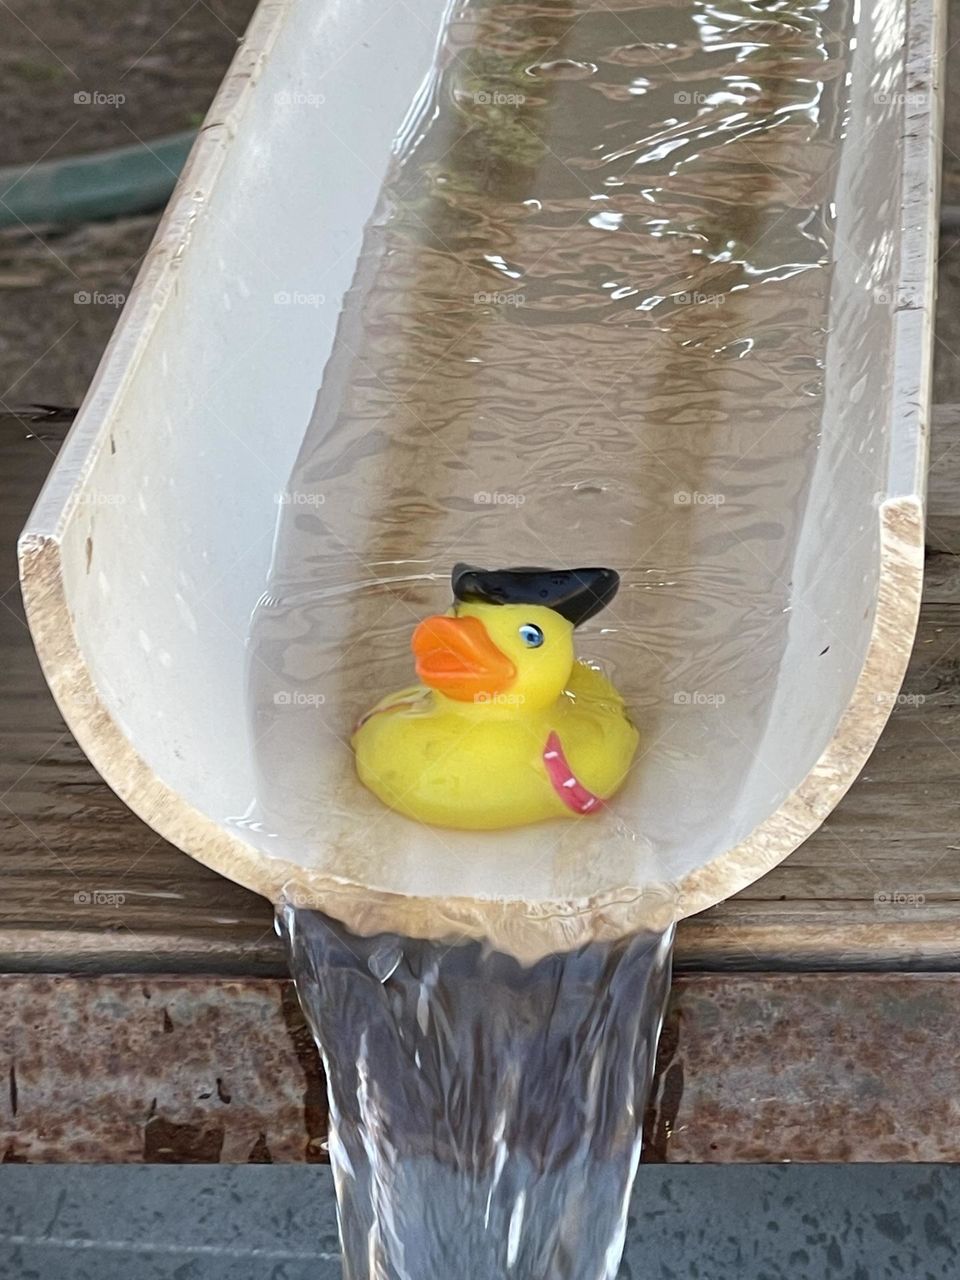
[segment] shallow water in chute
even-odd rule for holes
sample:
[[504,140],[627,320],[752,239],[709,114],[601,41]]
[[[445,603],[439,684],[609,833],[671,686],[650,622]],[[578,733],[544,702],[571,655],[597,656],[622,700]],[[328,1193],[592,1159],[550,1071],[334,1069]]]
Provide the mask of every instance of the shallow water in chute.
[[[669,882],[677,864],[702,865],[750,834],[761,788],[772,813],[792,787],[757,761],[792,617],[791,555],[820,438],[837,167],[844,127],[853,0],[606,5],[560,3],[465,3],[452,12],[430,75],[403,128],[342,312],[312,421],[284,493],[271,578],[252,621],[249,701],[260,776],[257,806],[243,820],[267,831],[277,852],[299,863],[335,844],[341,868],[368,884],[389,864],[401,892],[577,894],[580,869],[591,887]],[[356,721],[379,697],[412,683],[411,633],[419,620],[450,605],[450,569],[457,559],[493,568],[514,564],[609,565],[623,577],[617,599],[577,632],[580,654],[613,676],[641,733],[641,746],[619,797],[591,820],[590,845],[563,820],[480,842],[448,830],[441,839],[390,813],[357,782],[349,740]]]

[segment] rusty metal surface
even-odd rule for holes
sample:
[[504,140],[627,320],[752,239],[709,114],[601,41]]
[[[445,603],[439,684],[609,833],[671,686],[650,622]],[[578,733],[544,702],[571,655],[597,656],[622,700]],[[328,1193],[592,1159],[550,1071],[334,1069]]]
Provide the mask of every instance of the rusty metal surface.
[[227,1162],[317,1161],[323,1158],[327,1108],[319,1062],[290,983],[257,980],[96,978],[34,976],[0,979],[0,1152],[4,1161]]
[[[17,976],[0,978],[0,1159],[16,1162],[310,1162],[324,1160],[327,1118],[322,1069],[289,981],[266,979]],[[960,1161],[960,974],[720,974],[682,977],[675,982],[661,1044],[654,1093],[645,1124],[647,1162]]]
[[668,1011],[647,1131],[651,1136],[646,1159],[693,1162],[878,1162],[911,1161],[956,1162],[960,1157],[960,1053],[960,975],[916,974],[703,975],[679,980]]

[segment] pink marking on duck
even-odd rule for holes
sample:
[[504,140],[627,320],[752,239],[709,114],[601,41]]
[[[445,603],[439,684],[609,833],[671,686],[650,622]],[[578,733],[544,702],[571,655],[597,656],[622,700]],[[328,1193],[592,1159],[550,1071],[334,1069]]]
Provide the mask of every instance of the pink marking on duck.
[[549,734],[543,755],[543,761],[550,781],[556,793],[567,807],[577,814],[587,814],[600,807],[603,801],[579,782],[566,759],[558,734],[554,731]]

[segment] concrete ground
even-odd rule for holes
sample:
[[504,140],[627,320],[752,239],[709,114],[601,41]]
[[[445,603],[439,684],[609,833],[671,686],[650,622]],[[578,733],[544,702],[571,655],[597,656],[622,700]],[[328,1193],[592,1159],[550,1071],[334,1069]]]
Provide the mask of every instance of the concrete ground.
[[[340,1270],[331,1173],[324,1166],[142,1166],[125,1168],[5,1166],[0,1172],[0,1280],[339,1280]],[[640,1168],[621,1280],[954,1280],[960,1273],[956,1230],[960,1168],[939,1166],[647,1166]]]

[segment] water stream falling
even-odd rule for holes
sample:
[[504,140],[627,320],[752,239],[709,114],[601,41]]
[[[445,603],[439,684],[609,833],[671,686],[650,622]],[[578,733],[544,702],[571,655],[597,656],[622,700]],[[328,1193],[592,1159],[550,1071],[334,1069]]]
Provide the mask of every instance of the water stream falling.
[[527,966],[476,943],[425,942],[384,934],[362,939],[321,913],[287,905],[277,916],[303,1006],[323,1052],[330,1102],[330,1154],[335,1174],[346,1280],[578,1280],[613,1280],[623,1251],[629,1196],[640,1155],[641,1126],[669,981],[673,933],[641,934],[615,944],[595,944]]
[[[530,904],[530,931],[542,902],[670,881],[678,862],[702,866],[746,836],[757,819],[741,796],[762,792],[766,815],[790,788],[770,771],[749,791],[790,626],[792,553],[819,444],[839,162],[857,25],[853,0],[462,0],[450,7],[433,68],[399,135],[379,203],[367,228],[312,420],[282,502],[272,575],[251,627],[250,706],[261,780],[256,808],[246,817],[283,857],[394,896],[512,898]],[[301,998],[325,1057],[333,1120],[332,1138],[347,1280],[608,1280],[617,1273],[644,1103],[668,981],[672,930],[582,946],[525,964],[474,939],[416,940],[369,927],[361,937],[334,921],[336,902],[295,900],[279,916]],[[580,651],[612,674],[641,730],[641,750],[621,795],[596,817],[500,833],[434,832],[386,810],[357,783],[349,743],[352,725],[377,697],[411,683],[410,631],[421,616],[448,607],[450,566],[459,559],[487,566],[610,564],[624,580],[615,604],[582,630]]]

